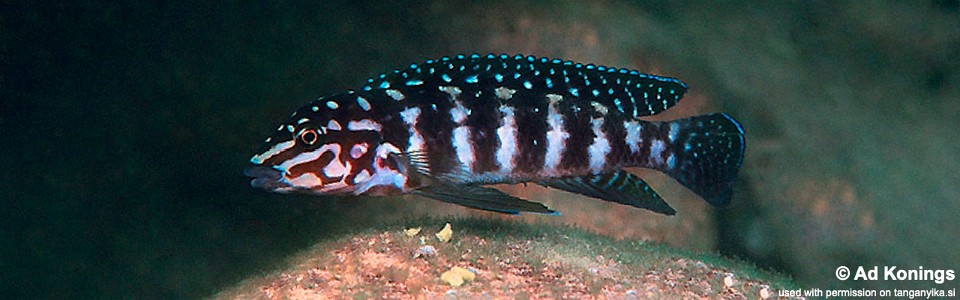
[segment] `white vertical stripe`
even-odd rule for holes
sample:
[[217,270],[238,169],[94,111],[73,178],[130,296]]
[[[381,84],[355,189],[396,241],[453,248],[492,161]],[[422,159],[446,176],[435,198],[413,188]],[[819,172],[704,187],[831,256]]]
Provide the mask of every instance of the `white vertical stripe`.
[[401,117],[408,127],[409,134],[408,145],[406,151],[408,153],[424,151],[424,143],[423,136],[421,135],[416,127],[421,111],[419,107],[411,107],[404,110],[400,113]]
[[670,143],[672,143],[676,140],[678,132],[679,132],[679,123],[677,122],[671,122],[670,124],[670,128],[668,134],[668,139]]
[[469,140],[470,131],[468,127],[464,126],[459,126],[452,131],[452,142],[458,159],[465,168],[472,171],[472,164],[474,160],[474,155],[472,145]]
[[560,161],[561,155],[563,151],[565,142],[569,135],[563,128],[563,117],[558,108],[558,102],[563,100],[562,96],[554,94],[547,94],[549,102],[547,121],[549,129],[546,136],[547,140],[547,149],[544,160],[544,171],[548,173],[556,172],[556,168]]
[[631,152],[635,154],[639,151],[639,145],[641,141],[640,134],[642,127],[638,121],[624,121],[624,127],[626,134],[625,141],[630,148]]
[[499,139],[500,145],[496,152],[496,158],[500,166],[499,173],[505,175],[510,173],[514,167],[514,157],[517,151],[517,146],[516,142],[517,136],[517,132],[514,108],[502,104],[499,109],[502,115],[502,121],[501,125],[497,130],[497,134]]
[[604,118],[596,118],[591,120],[592,129],[595,136],[592,144],[588,148],[590,169],[594,172],[600,172],[606,162],[606,156],[611,150],[608,139],[602,129]]
[[653,162],[657,164],[663,164],[664,160],[661,154],[665,148],[665,145],[663,141],[659,139],[654,139],[651,145],[650,153],[650,157]]
[[465,121],[470,114],[470,110],[465,108],[458,100],[455,105],[450,111],[450,115],[453,122],[459,125]]
[[471,111],[463,106],[459,99],[459,96],[462,92],[457,86],[442,86],[438,89],[449,94],[455,106],[449,110],[450,118],[457,126],[452,132],[452,144],[458,159],[463,166],[468,170],[472,170],[472,164],[475,159],[472,146],[473,146],[469,139],[470,133],[469,127],[463,124],[471,113]]

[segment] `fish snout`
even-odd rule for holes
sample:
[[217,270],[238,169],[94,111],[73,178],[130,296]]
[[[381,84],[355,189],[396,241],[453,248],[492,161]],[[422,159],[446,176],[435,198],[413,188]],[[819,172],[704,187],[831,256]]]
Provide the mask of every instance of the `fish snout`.
[[281,171],[270,167],[259,165],[254,165],[245,168],[243,172],[245,176],[252,177],[250,184],[252,187],[271,191],[281,191],[290,186],[283,179]]

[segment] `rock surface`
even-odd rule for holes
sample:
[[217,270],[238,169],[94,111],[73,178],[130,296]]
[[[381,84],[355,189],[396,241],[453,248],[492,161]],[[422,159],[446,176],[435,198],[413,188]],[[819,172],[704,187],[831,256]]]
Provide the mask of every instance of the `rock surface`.
[[[530,225],[492,220],[465,219],[454,222],[452,240],[448,243],[438,243],[427,233],[421,236],[409,236],[403,233],[401,226],[389,231],[354,234],[320,243],[290,260],[289,267],[269,275],[250,279],[217,295],[217,299],[328,299],[341,298],[435,299],[446,296],[457,298],[566,299],[661,299],[694,298],[729,299],[766,298],[775,295],[775,289],[795,289],[795,284],[781,275],[759,271],[752,265],[723,259],[713,255],[674,250],[658,244],[635,242],[619,242],[578,230],[550,225]],[[420,245],[433,243],[437,248],[437,254],[429,256],[412,255]],[[442,222],[418,221],[416,226],[439,227]]]

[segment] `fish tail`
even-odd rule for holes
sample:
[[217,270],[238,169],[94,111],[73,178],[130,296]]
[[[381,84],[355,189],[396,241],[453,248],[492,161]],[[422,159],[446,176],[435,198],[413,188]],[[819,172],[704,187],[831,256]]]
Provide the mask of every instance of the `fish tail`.
[[743,159],[745,147],[744,131],[741,124],[725,113],[716,113],[672,121],[663,124],[661,134],[666,134],[665,140],[669,141],[659,160],[651,160],[652,167],[663,172],[703,198],[707,202],[715,206],[721,207],[729,203],[732,195],[732,186]]

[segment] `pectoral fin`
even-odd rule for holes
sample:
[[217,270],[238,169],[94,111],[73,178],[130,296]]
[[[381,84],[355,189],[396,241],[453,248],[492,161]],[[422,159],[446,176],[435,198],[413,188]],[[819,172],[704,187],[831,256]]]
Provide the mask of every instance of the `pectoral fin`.
[[464,186],[442,183],[436,183],[424,187],[414,191],[415,194],[445,202],[483,210],[491,211],[510,214],[518,214],[522,212],[531,212],[556,215],[559,213],[548,208],[541,203],[529,201],[514,197],[495,189],[485,187],[469,185]]
[[460,163],[458,159],[454,157],[444,156],[435,157],[419,151],[413,151],[405,155],[407,165],[414,171],[421,176],[451,184],[457,184],[467,182],[472,175],[467,167]]
[[659,213],[669,215],[673,215],[677,212],[671,207],[645,182],[635,175],[623,170],[613,173],[576,177],[569,177],[553,179],[539,182],[541,185],[608,201],[646,209]]

